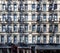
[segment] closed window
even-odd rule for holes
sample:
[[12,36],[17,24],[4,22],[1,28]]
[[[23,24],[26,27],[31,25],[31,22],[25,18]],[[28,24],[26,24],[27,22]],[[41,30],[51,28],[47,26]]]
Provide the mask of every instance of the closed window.
[[32,31],[34,32],[36,28],[36,26],[34,25],[32,25]]
[[37,36],[37,43],[40,43],[40,36]]
[[57,9],[57,4],[54,4],[54,9]]
[[14,6],[14,10],[15,12],[17,8],[17,4],[15,2]]
[[11,35],[7,35],[7,42],[10,43],[12,42]]
[[25,29],[25,32],[28,32],[28,24],[25,24],[25,28],[24,26]]
[[1,35],[1,43],[4,43],[4,37],[5,36]]
[[35,4],[32,4],[32,10],[35,9]]
[[51,14],[49,14],[49,21],[52,21],[53,17],[53,15]]
[[50,32],[54,31],[51,29],[53,29],[53,25],[49,25],[49,32]]
[[25,21],[28,21],[28,14],[25,14]]
[[40,25],[37,25],[37,32],[40,32]]
[[44,35],[43,38],[43,43],[46,43],[46,35]]
[[28,10],[28,4],[25,4],[25,10]]
[[6,25],[2,25],[2,32],[5,32],[6,30]]
[[54,14],[54,21],[57,21],[58,19],[58,18],[57,14]]
[[23,35],[20,35],[20,42],[23,42]]
[[14,28],[14,31],[17,31],[17,25],[15,24],[13,28]]
[[46,32],[46,25],[43,25],[43,31]]
[[21,24],[19,28],[20,32],[23,32],[24,30],[24,26],[22,25]]
[[54,31],[57,32],[58,32],[58,25],[56,23],[54,26]]
[[17,21],[18,17],[17,19],[17,14],[12,15],[14,16],[14,21]]
[[43,19],[46,19],[46,14],[43,14]]
[[36,15],[34,14],[32,14],[32,20],[36,21],[34,20],[36,20]]
[[28,35],[24,35],[26,36],[24,38],[26,39],[24,39],[26,44],[27,42],[28,44]]
[[17,43],[17,35],[14,35],[14,43]]
[[24,21],[24,19],[23,14],[20,14],[20,21]]
[[49,37],[49,43],[53,43],[53,36],[51,34]]
[[6,4],[2,4],[2,10],[5,10],[6,8]]
[[56,35],[56,43],[59,43],[59,35]]
[[32,36],[32,43],[36,43],[36,36]]
[[43,4],[43,11],[46,11],[46,4]]
[[6,19],[6,15],[4,13],[2,16],[2,21],[4,22]]

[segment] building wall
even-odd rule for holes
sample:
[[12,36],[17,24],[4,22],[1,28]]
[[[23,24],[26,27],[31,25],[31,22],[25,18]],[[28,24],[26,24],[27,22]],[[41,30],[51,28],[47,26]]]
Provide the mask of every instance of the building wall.
[[[16,35],[16,38],[15,43],[16,43],[20,42],[20,37],[22,34],[23,38],[22,37],[23,41],[21,41],[26,43],[26,42],[29,43],[37,43],[37,37],[40,36],[40,43],[49,43],[49,37],[51,33],[52,35],[51,42],[53,38],[53,43],[57,43],[58,40],[58,43],[60,43],[60,21],[59,23],[60,19],[59,21],[60,17],[60,1],[58,0],[54,0],[54,2],[51,1],[51,2],[47,0],[43,0],[39,2],[39,1],[32,0],[24,1],[13,0],[8,2],[9,1],[4,0],[0,0],[0,39],[0,43],[6,43],[8,41],[9,42],[10,39],[10,42],[14,43],[14,35]],[[21,33],[23,32],[18,32],[20,25],[26,25],[24,24],[28,24],[28,28],[27,32],[23,30],[25,32]],[[56,31],[56,27],[55,30],[53,32],[49,32],[49,25],[52,24],[52,25],[57,24],[58,26],[57,30],[59,31],[55,32]],[[23,14],[24,19],[25,18],[24,14],[28,14],[28,19],[27,20],[23,22],[23,20],[20,22],[18,21],[21,13],[22,14]],[[18,11],[20,10],[19,5],[19,4],[23,3],[22,4],[27,4],[28,6],[26,10],[25,8],[23,13],[23,11]],[[57,9],[54,10],[54,8],[51,12],[51,9],[49,12],[49,4],[52,3],[54,4],[52,5],[57,4]],[[52,21],[51,19],[49,23],[49,14],[53,14],[56,18],[58,18],[54,21],[55,17]],[[36,8],[37,10],[37,4],[40,4],[41,6],[41,10],[37,12]],[[42,21],[37,21],[37,18],[38,14],[41,14],[41,17]],[[38,28],[42,28],[42,32],[37,32],[37,27],[38,29],[37,25],[38,25],[42,26]],[[3,33],[2,29],[2,25],[5,25],[6,26],[7,32],[5,30]],[[11,4],[11,11],[6,10],[10,7],[7,7],[7,6],[10,2]],[[8,15],[7,17],[8,13],[12,14],[10,16],[11,20],[10,23],[7,19],[9,19]],[[7,26],[10,25],[11,23],[11,27],[9,28],[11,28],[11,32],[9,32],[8,33],[9,29],[7,29]],[[3,17],[2,14],[5,14],[6,18],[8,18],[4,20],[6,21],[3,21]],[[46,9],[44,12],[43,8],[43,4],[46,4]],[[43,25],[46,25],[46,31],[43,31]],[[2,6],[3,7],[2,5],[5,4],[6,6],[6,9],[3,10]],[[18,25],[17,26],[16,28],[17,28],[15,32],[14,30],[14,24]],[[32,14],[33,14],[37,15],[34,17],[34,20],[32,20]],[[32,31],[32,25],[35,25],[35,27],[34,31]],[[33,10],[32,8],[32,4],[35,4],[35,8]],[[43,14],[46,14],[46,19],[43,19]],[[14,9],[14,3],[16,3],[16,8],[14,12]],[[17,15],[15,19],[15,22],[13,18],[14,18],[14,14],[16,14]],[[25,38],[26,35],[28,37],[26,39],[28,40],[25,42],[25,41],[24,37]],[[54,15],[54,14],[57,14],[57,17]],[[23,9],[25,6],[23,5]],[[2,35],[4,37],[1,38]],[[9,40],[8,40],[8,36],[9,36]],[[55,36],[59,35],[58,36],[58,37]],[[52,16],[51,18],[53,18]],[[24,26],[23,28],[25,28]],[[34,35],[34,39],[33,37]],[[53,27],[54,29],[54,26]],[[56,40],[57,38],[57,41]]]

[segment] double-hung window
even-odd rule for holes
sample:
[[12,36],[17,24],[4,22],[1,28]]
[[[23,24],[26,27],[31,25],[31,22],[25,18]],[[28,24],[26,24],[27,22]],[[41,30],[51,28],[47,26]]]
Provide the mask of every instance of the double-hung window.
[[32,10],[35,10],[35,4],[32,4]]

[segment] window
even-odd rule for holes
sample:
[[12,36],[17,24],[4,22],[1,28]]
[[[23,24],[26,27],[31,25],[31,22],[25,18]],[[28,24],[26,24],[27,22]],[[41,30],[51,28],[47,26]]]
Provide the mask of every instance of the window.
[[54,26],[54,31],[57,32],[58,32],[58,25],[56,23]]
[[36,36],[32,36],[32,43],[36,43]]
[[4,43],[4,37],[5,36],[1,35],[1,43]]
[[20,10],[23,10],[24,9],[23,4],[20,4]]
[[36,30],[36,26],[34,25],[32,25],[32,32],[36,31],[35,28]]
[[24,26],[25,29],[25,32],[28,32],[28,24],[25,24],[25,28]]
[[37,25],[37,31],[39,34],[40,30],[40,25]]
[[53,36],[51,34],[49,37],[49,43],[53,43]]
[[57,21],[58,19],[57,14],[54,14],[54,21]]
[[20,21],[24,21],[24,19],[23,14],[20,14]]
[[20,32],[24,32],[24,26],[22,25],[20,25]]
[[57,4],[54,4],[54,10],[57,9]]
[[28,14],[25,14],[25,21],[28,21]]
[[40,9],[40,4],[37,4],[37,11],[41,10]]
[[36,20],[35,16],[36,18],[35,14],[32,14],[32,20],[35,21]]
[[14,10],[15,12],[17,8],[17,4],[15,2],[14,6]]
[[4,13],[2,16],[2,21],[4,22],[6,19],[6,15]]
[[25,43],[28,43],[28,35],[25,35]]
[[7,15],[7,21],[11,22],[12,21],[11,17],[11,13],[10,13],[8,14]]
[[7,42],[10,43],[12,42],[11,35],[7,35]]
[[23,42],[23,35],[20,35],[20,42]]
[[36,9],[35,8],[35,4],[32,4],[32,10]]
[[59,43],[59,35],[56,35],[56,43]]
[[28,10],[28,4],[25,4],[25,10]]
[[40,21],[41,17],[41,15],[39,13],[37,16],[37,21]]
[[49,20],[52,21],[53,17],[53,15],[51,14],[49,14]]
[[14,43],[17,43],[17,35],[14,35]]
[[43,14],[43,19],[46,19],[46,14]]
[[8,11],[11,11],[12,9],[11,4],[10,3],[6,4],[8,5],[7,8]]
[[53,29],[53,25],[49,25],[49,32],[50,32],[54,31],[51,29]]
[[15,23],[14,28],[13,26],[15,33],[17,30],[17,25]]
[[43,25],[43,31],[46,32],[46,25]]
[[12,15],[14,16],[14,21],[17,21],[17,14]]
[[7,25],[7,32],[12,32],[12,26],[11,25]]
[[43,11],[46,11],[46,4],[43,4]]
[[46,43],[46,35],[44,35],[43,38],[43,43]]
[[6,30],[6,25],[2,25],[2,32],[5,32]]
[[2,10],[5,10],[6,8],[6,4],[2,4]]
[[40,36],[37,36],[37,43],[40,43]]
[[53,9],[53,4],[49,4],[49,11]]

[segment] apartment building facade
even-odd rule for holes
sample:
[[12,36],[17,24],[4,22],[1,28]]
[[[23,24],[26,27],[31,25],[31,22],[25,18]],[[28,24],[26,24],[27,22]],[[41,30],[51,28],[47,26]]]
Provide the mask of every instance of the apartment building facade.
[[[16,44],[21,43],[30,44],[32,45],[33,43],[33,45],[38,43],[40,45],[46,45],[44,46],[48,45],[53,44],[52,45],[52,46],[54,45],[58,45],[58,47],[53,48],[55,47],[52,47],[50,48],[50,47],[50,45],[48,49],[48,46],[47,47],[48,50],[49,48],[51,49],[51,48],[55,49],[56,48],[56,49],[60,49],[60,45],[59,47],[60,41],[60,0],[0,0],[0,43],[2,44],[11,43]],[[38,45],[36,48],[39,49],[37,48],[41,49]],[[45,48],[46,49],[45,47],[42,47],[43,50]]]

